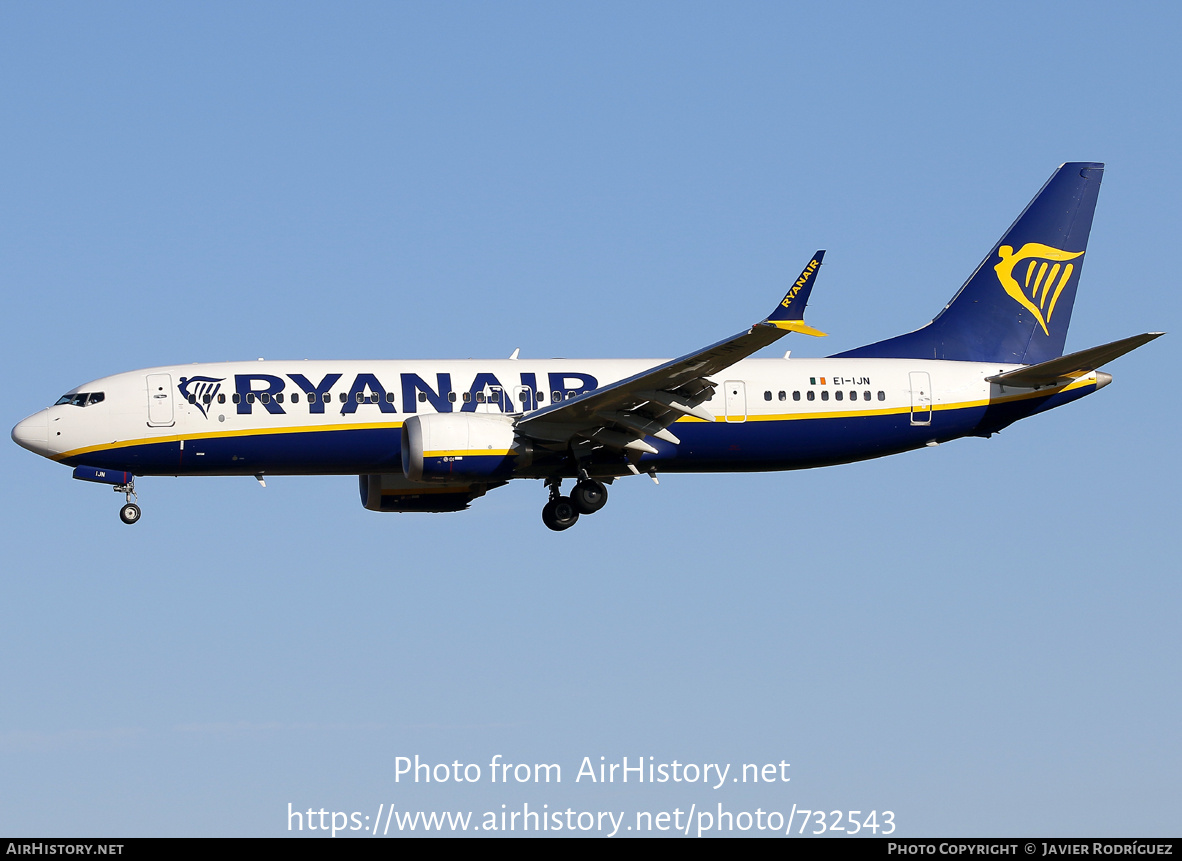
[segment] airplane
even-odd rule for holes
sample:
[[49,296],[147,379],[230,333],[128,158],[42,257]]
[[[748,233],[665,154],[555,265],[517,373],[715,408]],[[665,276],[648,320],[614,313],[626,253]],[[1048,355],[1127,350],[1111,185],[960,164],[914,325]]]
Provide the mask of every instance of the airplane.
[[[1060,166],[939,315],[915,331],[823,358],[748,358],[791,332],[822,336],[804,321],[804,311],[825,254],[818,250],[771,314],[740,333],[671,361],[524,359],[442,361],[267,361],[165,366],[119,374],[81,385],[13,427],[12,439],[24,448],[73,468],[76,479],[109,484],[126,498],[119,517],[130,525],[142,517],[134,480],[141,476],[220,475],[255,476],[334,474],[358,475],[361,503],[368,510],[387,512],[457,512],[485,493],[518,478],[542,480],[549,493],[541,518],[551,530],[562,531],[605,506],[608,485],[623,477],[666,473],[792,470],[858,461],[931,446],[966,436],[989,437],[1017,420],[1075,401],[1108,385],[1113,378],[1098,367],[1164,334],[1154,331],[1066,355],[1062,354],[1105,165],[1077,162]],[[569,496],[561,491],[566,479],[575,480]]]

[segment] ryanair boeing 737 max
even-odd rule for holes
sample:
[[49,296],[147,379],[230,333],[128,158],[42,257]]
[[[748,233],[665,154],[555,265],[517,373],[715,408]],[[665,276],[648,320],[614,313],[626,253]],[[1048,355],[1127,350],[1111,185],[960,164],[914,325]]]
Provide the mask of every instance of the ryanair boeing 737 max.
[[[140,519],[133,481],[138,476],[324,474],[358,474],[362,505],[373,511],[453,512],[513,478],[543,479],[550,493],[541,515],[548,528],[561,531],[605,505],[608,483],[624,476],[657,473],[788,470],[869,459],[969,436],[988,436],[1019,419],[1068,403],[1106,386],[1112,378],[1097,368],[1162,334],[1149,333],[1064,356],[1063,350],[1103,171],[1102,163],[1070,163],[1061,165],[937,318],[914,332],[821,359],[750,359],[752,354],[790,332],[822,335],[804,322],[803,313],[825,253],[818,251],[771,314],[748,329],[698,351],[658,365],[634,360],[566,360],[436,361],[268,361],[160,367],[111,376],[78,387],[14,427],[12,439],[31,451],[74,468],[74,478],[110,484],[127,497],[120,516],[128,524]],[[560,490],[564,479],[576,480],[569,497]]]

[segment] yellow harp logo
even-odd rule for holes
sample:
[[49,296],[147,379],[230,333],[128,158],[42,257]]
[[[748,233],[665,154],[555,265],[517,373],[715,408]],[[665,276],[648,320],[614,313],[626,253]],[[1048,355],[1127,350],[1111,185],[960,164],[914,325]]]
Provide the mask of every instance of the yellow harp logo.
[[1038,243],[1025,243],[1016,254],[1010,245],[999,246],[1000,261],[994,267],[1000,282],[1007,294],[1033,314],[1045,333],[1049,336],[1048,323],[1051,319],[1058,299],[1074,270],[1074,264],[1067,262],[1083,255],[1084,251],[1072,253]]

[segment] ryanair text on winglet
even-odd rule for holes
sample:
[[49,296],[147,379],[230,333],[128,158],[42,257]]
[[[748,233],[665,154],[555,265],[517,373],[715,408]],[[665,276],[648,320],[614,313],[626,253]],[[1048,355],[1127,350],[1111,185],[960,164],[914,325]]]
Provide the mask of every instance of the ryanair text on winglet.
[[808,282],[819,266],[818,260],[812,259],[797,281],[789,291],[781,303],[781,306],[788,307],[793,299]]

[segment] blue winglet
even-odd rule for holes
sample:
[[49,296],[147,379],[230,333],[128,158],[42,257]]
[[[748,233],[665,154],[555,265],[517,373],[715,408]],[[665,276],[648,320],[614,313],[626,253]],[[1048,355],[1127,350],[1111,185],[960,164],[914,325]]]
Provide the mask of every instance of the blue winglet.
[[816,279],[816,274],[822,264],[825,250],[818,250],[784,297],[774,310],[763,322],[785,330],[816,336],[823,336],[827,334],[804,324],[804,311]]

